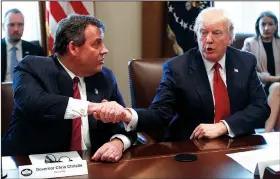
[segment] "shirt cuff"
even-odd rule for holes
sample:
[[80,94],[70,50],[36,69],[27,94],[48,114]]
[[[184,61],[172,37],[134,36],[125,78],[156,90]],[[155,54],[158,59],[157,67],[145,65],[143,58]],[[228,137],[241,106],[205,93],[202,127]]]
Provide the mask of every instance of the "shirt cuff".
[[113,135],[110,139],[110,141],[114,139],[114,138],[118,138],[119,139],[123,142],[124,146],[123,151],[124,151],[130,147],[131,145],[131,140],[130,142],[129,138],[122,134],[117,134]]
[[126,122],[123,122],[125,130],[128,132],[133,131],[135,131],[138,123],[138,115],[136,111],[134,109],[130,108],[127,108],[125,109],[130,111],[132,115],[132,119],[131,119],[130,123],[127,124]]
[[70,97],[68,102],[64,117],[64,119],[74,119],[78,117],[85,116],[87,116],[88,106],[89,101],[78,100],[80,99],[75,99],[71,97]]
[[235,134],[234,134],[225,120],[221,120],[221,123],[222,121],[225,125],[228,131],[228,134],[227,135],[232,138],[235,137]]

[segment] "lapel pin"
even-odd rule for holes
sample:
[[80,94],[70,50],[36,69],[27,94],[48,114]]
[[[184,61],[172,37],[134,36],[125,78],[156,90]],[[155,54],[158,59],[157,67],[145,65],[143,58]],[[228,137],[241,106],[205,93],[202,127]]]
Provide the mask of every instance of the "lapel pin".
[[236,70],[234,67],[234,72],[239,72],[237,68]]
[[98,94],[98,89],[95,88],[95,94]]
[[29,54],[29,51],[25,51],[25,54]]

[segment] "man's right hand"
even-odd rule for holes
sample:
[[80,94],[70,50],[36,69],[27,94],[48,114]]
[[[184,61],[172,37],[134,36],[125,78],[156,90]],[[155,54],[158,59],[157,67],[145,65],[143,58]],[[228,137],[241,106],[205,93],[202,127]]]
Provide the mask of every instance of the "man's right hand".
[[132,117],[132,116],[129,110],[125,109],[125,108],[114,101],[108,102],[107,100],[103,100],[102,103],[93,103],[89,102],[88,109],[88,114],[90,115],[92,114],[96,120],[100,120],[105,123],[109,123],[110,122],[114,123],[122,121],[125,122],[129,123]]

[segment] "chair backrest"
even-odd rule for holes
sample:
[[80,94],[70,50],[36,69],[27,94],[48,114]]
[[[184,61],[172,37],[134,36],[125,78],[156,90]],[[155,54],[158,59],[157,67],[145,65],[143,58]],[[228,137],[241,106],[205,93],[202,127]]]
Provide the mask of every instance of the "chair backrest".
[[233,47],[241,50],[244,44],[244,41],[246,38],[254,36],[254,34],[248,33],[236,33],[235,37],[235,41],[230,45]]
[[2,136],[7,132],[9,123],[11,118],[11,116],[13,109],[14,105],[13,96],[12,86],[12,82],[6,82],[1,84],[1,132]]
[[[131,104],[133,108],[148,108],[152,102],[156,94],[156,90],[160,83],[162,75],[162,67],[163,63],[168,59],[166,58],[157,58],[153,59],[136,59],[129,62],[128,67],[130,87],[131,99]],[[138,134],[138,137],[142,137],[145,142],[143,143],[152,143],[162,141],[164,137],[165,130],[161,129],[158,130],[150,131],[143,133]]]
[[156,90],[160,83],[162,75],[162,67],[163,63],[168,59],[166,58],[156,58],[154,59],[136,59],[129,62],[128,67],[129,77],[130,87],[132,107],[135,108],[148,108],[156,94]]

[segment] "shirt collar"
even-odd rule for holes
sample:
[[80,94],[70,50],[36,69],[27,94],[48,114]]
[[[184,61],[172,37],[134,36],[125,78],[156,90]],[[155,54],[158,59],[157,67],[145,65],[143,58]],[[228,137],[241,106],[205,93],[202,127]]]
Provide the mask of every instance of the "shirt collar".
[[[14,45],[11,44],[7,39],[6,37],[5,39],[8,51],[12,50],[11,49]],[[14,46],[18,49],[21,49],[22,44],[22,40],[21,40]]]
[[[203,60],[207,73],[209,73],[212,69],[215,63],[216,62],[212,62],[207,60],[202,56]],[[220,61],[217,62],[221,65],[221,67],[224,71],[225,67],[226,54],[224,54],[224,55]]]
[[85,78],[77,76],[66,67],[65,67],[59,59],[57,56],[57,58],[59,62],[69,75],[73,81],[74,77],[78,77],[81,83],[84,79]]

